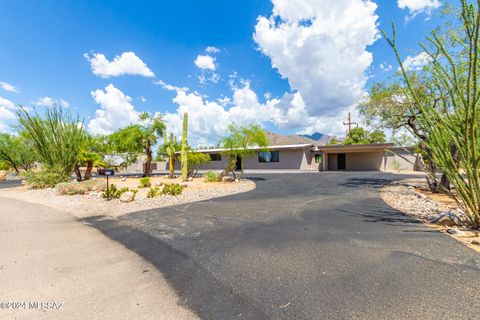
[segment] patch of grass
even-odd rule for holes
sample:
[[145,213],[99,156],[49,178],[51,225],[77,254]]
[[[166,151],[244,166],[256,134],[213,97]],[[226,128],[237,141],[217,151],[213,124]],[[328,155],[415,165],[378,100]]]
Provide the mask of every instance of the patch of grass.
[[204,174],[204,178],[206,182],[216,182],[218,180],[218,176],[215,172],[211,171],[209,171]]
[[105,191],[106,187],[106,183],[94,180],[87,180],[80,182],[63,182],[56,185],[57,194],[62,195],[69,195],[84,194],[89,191]]
[[24,180],[28,186],[34,189],[51,188],[55,187],[58,183],[65,182],[69,181],[69,176],[64,173],[63,170],[58,170],[52,168],[45,170],[46,169],[35,171],[31,170],[22,173],[21,175]]
[[144,177],[139,179],[140,183],[139,188],[144,188],[151,187],[151,181],[149,177]]
[[173,184],[166,184],[162,190],[161,193],[161,195],[170,195],[175,196],[180,195],[183,191],[183,187],[179,184],[175,183]]
[[160,188],[158,187],[151,187],[147,193],[147,198],[154,198],[158,197],[161,193]]

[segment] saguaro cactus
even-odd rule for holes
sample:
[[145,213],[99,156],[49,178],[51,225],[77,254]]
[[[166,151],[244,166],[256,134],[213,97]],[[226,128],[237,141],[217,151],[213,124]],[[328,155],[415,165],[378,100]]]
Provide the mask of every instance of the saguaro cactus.
[[188,120],[188,114],[185,112],[183,116],[183,127],[182,131],[181,152],[181,165],[182,177],[182,181],[187,181],[188,177],[188,163],[187,142]]

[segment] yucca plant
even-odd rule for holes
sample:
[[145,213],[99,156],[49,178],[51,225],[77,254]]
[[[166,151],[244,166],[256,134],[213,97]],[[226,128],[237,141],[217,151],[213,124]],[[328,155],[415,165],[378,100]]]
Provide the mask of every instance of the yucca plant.
[[46,171],[52,170],[60,173],[68,177],[73,173],[80,156],[81,150],[86,138],[86,133],[78,115],[73,116],[61,107],[55,106],[46,109],[43,115],[34,110],[32,114],[23,107],[18,108],[17,113],[20,124],[27,133],[32,142],[32,146],[37,158]]
[[[427,71],[431,73],[429,80],[433,88],[431,94],[437,96],[434,100],[435,107],[422,103],[422,99],[417,96],[413,88],[409,74],[403,64],[397,49],[395,28],[393,25],[393,35],[391,39],[384,35],[394,51],[407,86],[408,96],[413,100],[411,104],[416,106],[418,110],[417,120],[422,122],[424,128],[428,128],[428,139],[424,141],[431,153],[432,158],[435,163],[448,178],[455,190],[445,190],[457,203],[464,213],[466,220],[470,226],[476,229],[480,228],[480,91],[478,85],[480,69],[479,35],[480,21],[480,3],[474,5],[462,0],[462,9],[459,17],[462,27],[447,40],[438,35],[436,31],[432,32],[427,38],[427,45],[422,45],[424,51],[428,54],[430,61]],[[438,108],[439,103],[442,107]]]

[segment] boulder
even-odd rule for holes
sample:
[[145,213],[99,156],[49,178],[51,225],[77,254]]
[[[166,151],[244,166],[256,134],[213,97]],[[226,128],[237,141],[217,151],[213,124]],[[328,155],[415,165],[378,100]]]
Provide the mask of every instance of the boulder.
[[189,177],[188,176],[187,181],[193,181],[193,177]]
[[479,246],[480,245],[480,241],[478,240],[472,240],[471,244],[474,245]]
[[121,181],[126,181],[127,179],[127,177],[123,177],[122,176]]
[[462,231],[455,228],[448,228],[447,231],[447,233],[458,236],[466,236],[466,233]]
[[457,214],[456,214],[452,211],[446,211],[442,212],[430,221],[432,222],[440,225],[449,227],[450,226],[460,225],[462,224]]
[[125,202],[130,202],[134,201],[135,197],[135,193],[130,191],[129,191],[122,194],[121,194],[120,198],[120,202],[127,203]]
[[233,182],[234,180],[233,178],[228,176],[224,176],[222,179],[223,182]]

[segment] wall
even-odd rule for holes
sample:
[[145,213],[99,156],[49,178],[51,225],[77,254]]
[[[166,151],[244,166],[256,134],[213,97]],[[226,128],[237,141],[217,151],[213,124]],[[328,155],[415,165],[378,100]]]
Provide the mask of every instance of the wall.
[[419,171],[421,164],[421,159],[420,155],[419,155],[407,150],[399,148],[395,148],[390,151],[385,151],[385,156],[384,171],[391,171],[395,172],[404,171]]
[[346,153],[346,170],[355,171],[366,171],[368,170],[379,171],[383,169],[382,167],[384,158],[384,151],[374,151],[372,152],[356,152]]

